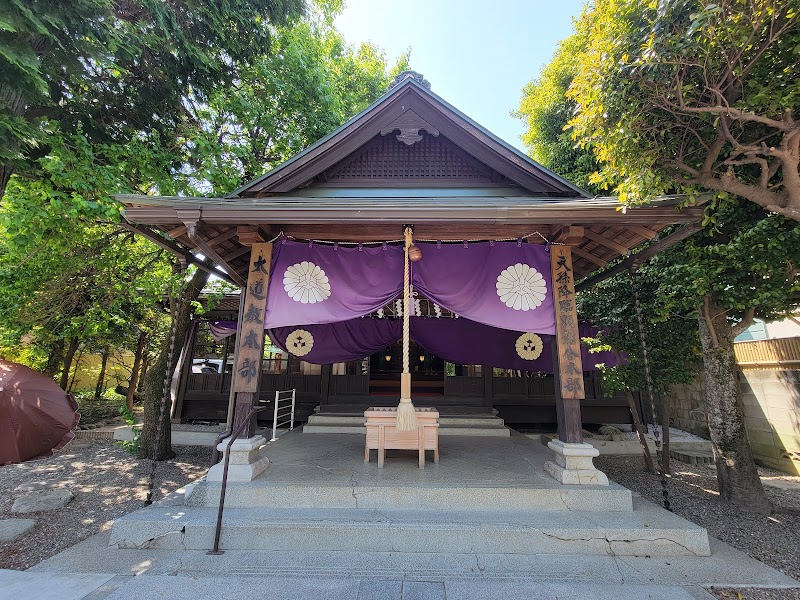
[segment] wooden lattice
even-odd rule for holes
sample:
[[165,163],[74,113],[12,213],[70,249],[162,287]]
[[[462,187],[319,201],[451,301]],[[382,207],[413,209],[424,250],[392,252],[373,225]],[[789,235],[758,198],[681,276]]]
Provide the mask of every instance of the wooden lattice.
[[361,152],[330,176],[330,180],[397,179],[458,179],[486,181],[492,181],[493,171],[473,158],[441,136],[436,137],[421,131],[422,139],[413,145],[408,145],[397,140],[395,133],[377,138]]

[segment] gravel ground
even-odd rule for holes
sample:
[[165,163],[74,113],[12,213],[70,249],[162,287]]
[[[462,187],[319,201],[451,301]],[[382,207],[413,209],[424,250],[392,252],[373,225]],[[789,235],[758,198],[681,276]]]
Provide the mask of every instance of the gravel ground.
[[[706,528],[709,534],[796,579],[800,579],[800,477],[793,477],[767,468],[758,468],[762,479],[790,482],[787,490],[765,485],[765,491],[777,510],[770,518],[749,514],[719,500],[715,467],[711,465],[692,465],[672,460],[673,474],[669,482],[670,501],[673,512]],[[660,477],[644,472],[641,457],[621,456],[600,456],[593,462],[611,479],[639,493],[650,500],[661,504]],[[800,590],[728,590],[716,589],[712,592],[721,600],[800,600]]]
[[[0,519],[15,518],[34,518],[37,524],[32,531],[13,542],[0,545],[0,568],[13,569],[25,569],[109,527],[113,519],[142,507],[146,494],[151,462],[147,460],[140,460],[119,445],[103,440],[75,440],[60,452],[47,459],[0,467]],[[175,446],[176,458],[157,464],[154,499],[158,499],[205,473],[210,463],[211,448]],[[13,514],[9,511],[15,499],[24,493],[12,491],[21,484],[35,481],[53,482],[53,487],[69,489],[76,496],[65,508],[26,515]]]

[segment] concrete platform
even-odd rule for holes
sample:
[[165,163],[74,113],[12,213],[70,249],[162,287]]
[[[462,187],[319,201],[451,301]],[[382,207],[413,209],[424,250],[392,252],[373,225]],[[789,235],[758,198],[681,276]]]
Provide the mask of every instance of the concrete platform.
[[[433,464],[429,452],[425,470],[417,468],[417,451],[387,451],[385,467],[378,470],[374,451],[370,463],[363,463],[364,435],[330,434],[305,435],[294,430],[268,446],[269,468],[254,481],[245,484],[229,483],[226,498],[227,508],[355,508],[389,510],[539,510],[632,511],[632,492],[621,486],[562,486],[545,473],[544,463],[553,456],[549,449],[522,435],[478,438],[457,436],[450,437],[440,443],[440,464]],[[189,491],[186,504],[193,506],[217,507],[220,485],[203,480]]]

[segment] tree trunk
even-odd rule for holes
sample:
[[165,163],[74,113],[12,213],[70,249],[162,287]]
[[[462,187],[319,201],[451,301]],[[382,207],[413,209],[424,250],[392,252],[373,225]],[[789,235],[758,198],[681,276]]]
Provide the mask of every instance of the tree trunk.
[[148,351],[143,358],[141,370],[138,383],[136,389],[136,393],[142,393],[146,376],[148,372],[150,364],[151,359]]
[[198,269],[182,290],[173,314],[173,321],[170,332],[174,335],[171,356],[169,351],[172,334],[166,337],[157,357],[150,366],[145,377],[143,388],[144,421],[140,440],[139,457],[157,460],[166,460],[174,456],[171,446],[170,405],[169,396],[164,400],[165,377],[171,377],[186,339],[192,316],[192,302],[197,300],[209,276],[208,272]]
[[625,390],[625,393],[633,420],[635,429],[642,448],[643,456],[646,470],[651,473],[656,473],[650,449],[647,442],[646,435],[647,428],[645,428],[642,422],[638,411],[635,404],[635,400],[633,394],[630,390]]
[[126,397],[126,402],[128,410],[132,412],[137,385],[143,357],[146,345],[146,335],[144,331],[141,331],[139,336],[136,350]]
[[716,464],[718,483],[721,498],[745,510],[761,514],[771,514],[773,508],[764,491],[747,440],[741,403],[738,373],[733,351],[734,332],[728,322],[725,309],[717,304],[713,296],[706,296],[700,310],[699,322],[700,338],[703,350],[705,395],[707,404],[709,426]]
[[47,362],[42,373],[53,379],[60,369],[64,358],[65,345],[63,340],[60,339],[53,342],[51,346],[47,361]]
[[105,347],[102,352],[101,364],[95,391],[94,398],[95,402],[99,402],[102,396],[104,389],[105,376],[109,354],[109,348]]
[[64,361],[63,369],[61,374],[60,387],[66,391],[69,384],[69,377],[74,357],[78,348],[79,342],[78,337],[73,337],[70,342]]

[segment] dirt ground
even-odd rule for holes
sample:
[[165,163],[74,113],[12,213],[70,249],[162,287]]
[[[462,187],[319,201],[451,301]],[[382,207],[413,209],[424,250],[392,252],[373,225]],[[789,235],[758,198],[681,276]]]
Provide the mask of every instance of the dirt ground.
[[[140,460],[119,445],[106,440],[76,440],[54,456],[46,459],[0,467],[0,519],[15,518],[34,518],[37,524],[32,531],[11,543],[0,545],[0,568],[13,569],[25,569],[109,527],[114,519],[141,507],[146,497],[151,467],[150,460]],[[158,499],[205,473],[210,463],[211,448],[175,446],[177,455],[174,459],[157,464],[153,499]],[[13,490],[21,484],[40,481],[52,483],[53,487],[68,489],[76,496],[67,506],[57,510],[27,514],[14,514],[10,512],[14,500],[24,493]]]

